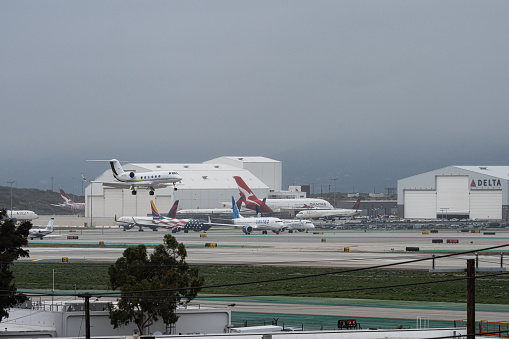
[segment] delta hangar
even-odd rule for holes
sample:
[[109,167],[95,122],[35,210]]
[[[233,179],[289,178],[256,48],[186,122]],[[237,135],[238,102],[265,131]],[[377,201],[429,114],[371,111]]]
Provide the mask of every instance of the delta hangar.
[[398,215],[408,219],[469,219],[507,220],[509,216],[508,206],[509,202],[509,166],[450,166],[398,180]]

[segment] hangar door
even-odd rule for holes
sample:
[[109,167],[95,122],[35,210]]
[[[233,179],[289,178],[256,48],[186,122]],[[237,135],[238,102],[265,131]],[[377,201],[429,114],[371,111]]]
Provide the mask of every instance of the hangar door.
[[470,190],[470,218],[485,219],[502,219],[502,190]]
[[460,215],[464,216],[469,214],[470,207],[469,198],[469,187],[468,176],[436,176],[437,197],[436,214]]
[[433,190],[426,191],[424,190],[404,190],[404,218],[414,219],[412,218],[421,219],[432,219],[436,218],[436,192]]

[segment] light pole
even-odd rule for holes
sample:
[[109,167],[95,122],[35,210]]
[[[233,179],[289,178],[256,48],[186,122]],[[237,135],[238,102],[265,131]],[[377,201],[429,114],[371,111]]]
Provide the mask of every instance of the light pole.
[[330,179],[334,181],[334,196],[333,194],[334,207],[336,207],[336,181],[339,179],[335,178],[332,178]]
[[13,183],[15,183],[15,181],[10,181],[6,183],[9,183],[11,187],[10,192],[10,208],[11,220],[12,218],[13,202],[12,195],[13,197],[12,193]]

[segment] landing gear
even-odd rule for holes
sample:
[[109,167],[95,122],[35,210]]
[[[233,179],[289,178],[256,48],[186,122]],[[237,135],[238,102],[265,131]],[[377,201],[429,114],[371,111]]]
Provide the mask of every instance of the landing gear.
[[149,195],[153,196],[154,195],[154,191],[152,189],[149,193]]
[[132,195],[136,195],[137,193],[137,191],[133,189],[131,193]]
[[261,232],[263,233],[261,234],[267,234],[267,231],[265,230]]

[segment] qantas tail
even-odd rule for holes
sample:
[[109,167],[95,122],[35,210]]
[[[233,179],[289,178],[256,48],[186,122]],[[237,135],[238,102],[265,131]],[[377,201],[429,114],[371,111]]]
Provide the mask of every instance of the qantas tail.
[[243,180],[242,178],[238,176],[234,176],[234,178],[237,183],[241,197],[244,197],[244,199],[248,199],[250,200],[255,199],[257,200],[258,199],[255,195]]
[[72,202],[72,201],[68,195],[67,195],[63,189],[60,189],[60,194],[64,202],[64,203],[68,203]]
[[355,203],[352,208],[353,209],[358,210],[359,208],[361,199],[359,198]]
[[176,214],[178,209],[179,200],[176,200],[172,206],[167,216],[171,218],[176,218]]
[[163,218],[159,213],[152,199],[151,201],[151,207],[153,219],[163,219]]

